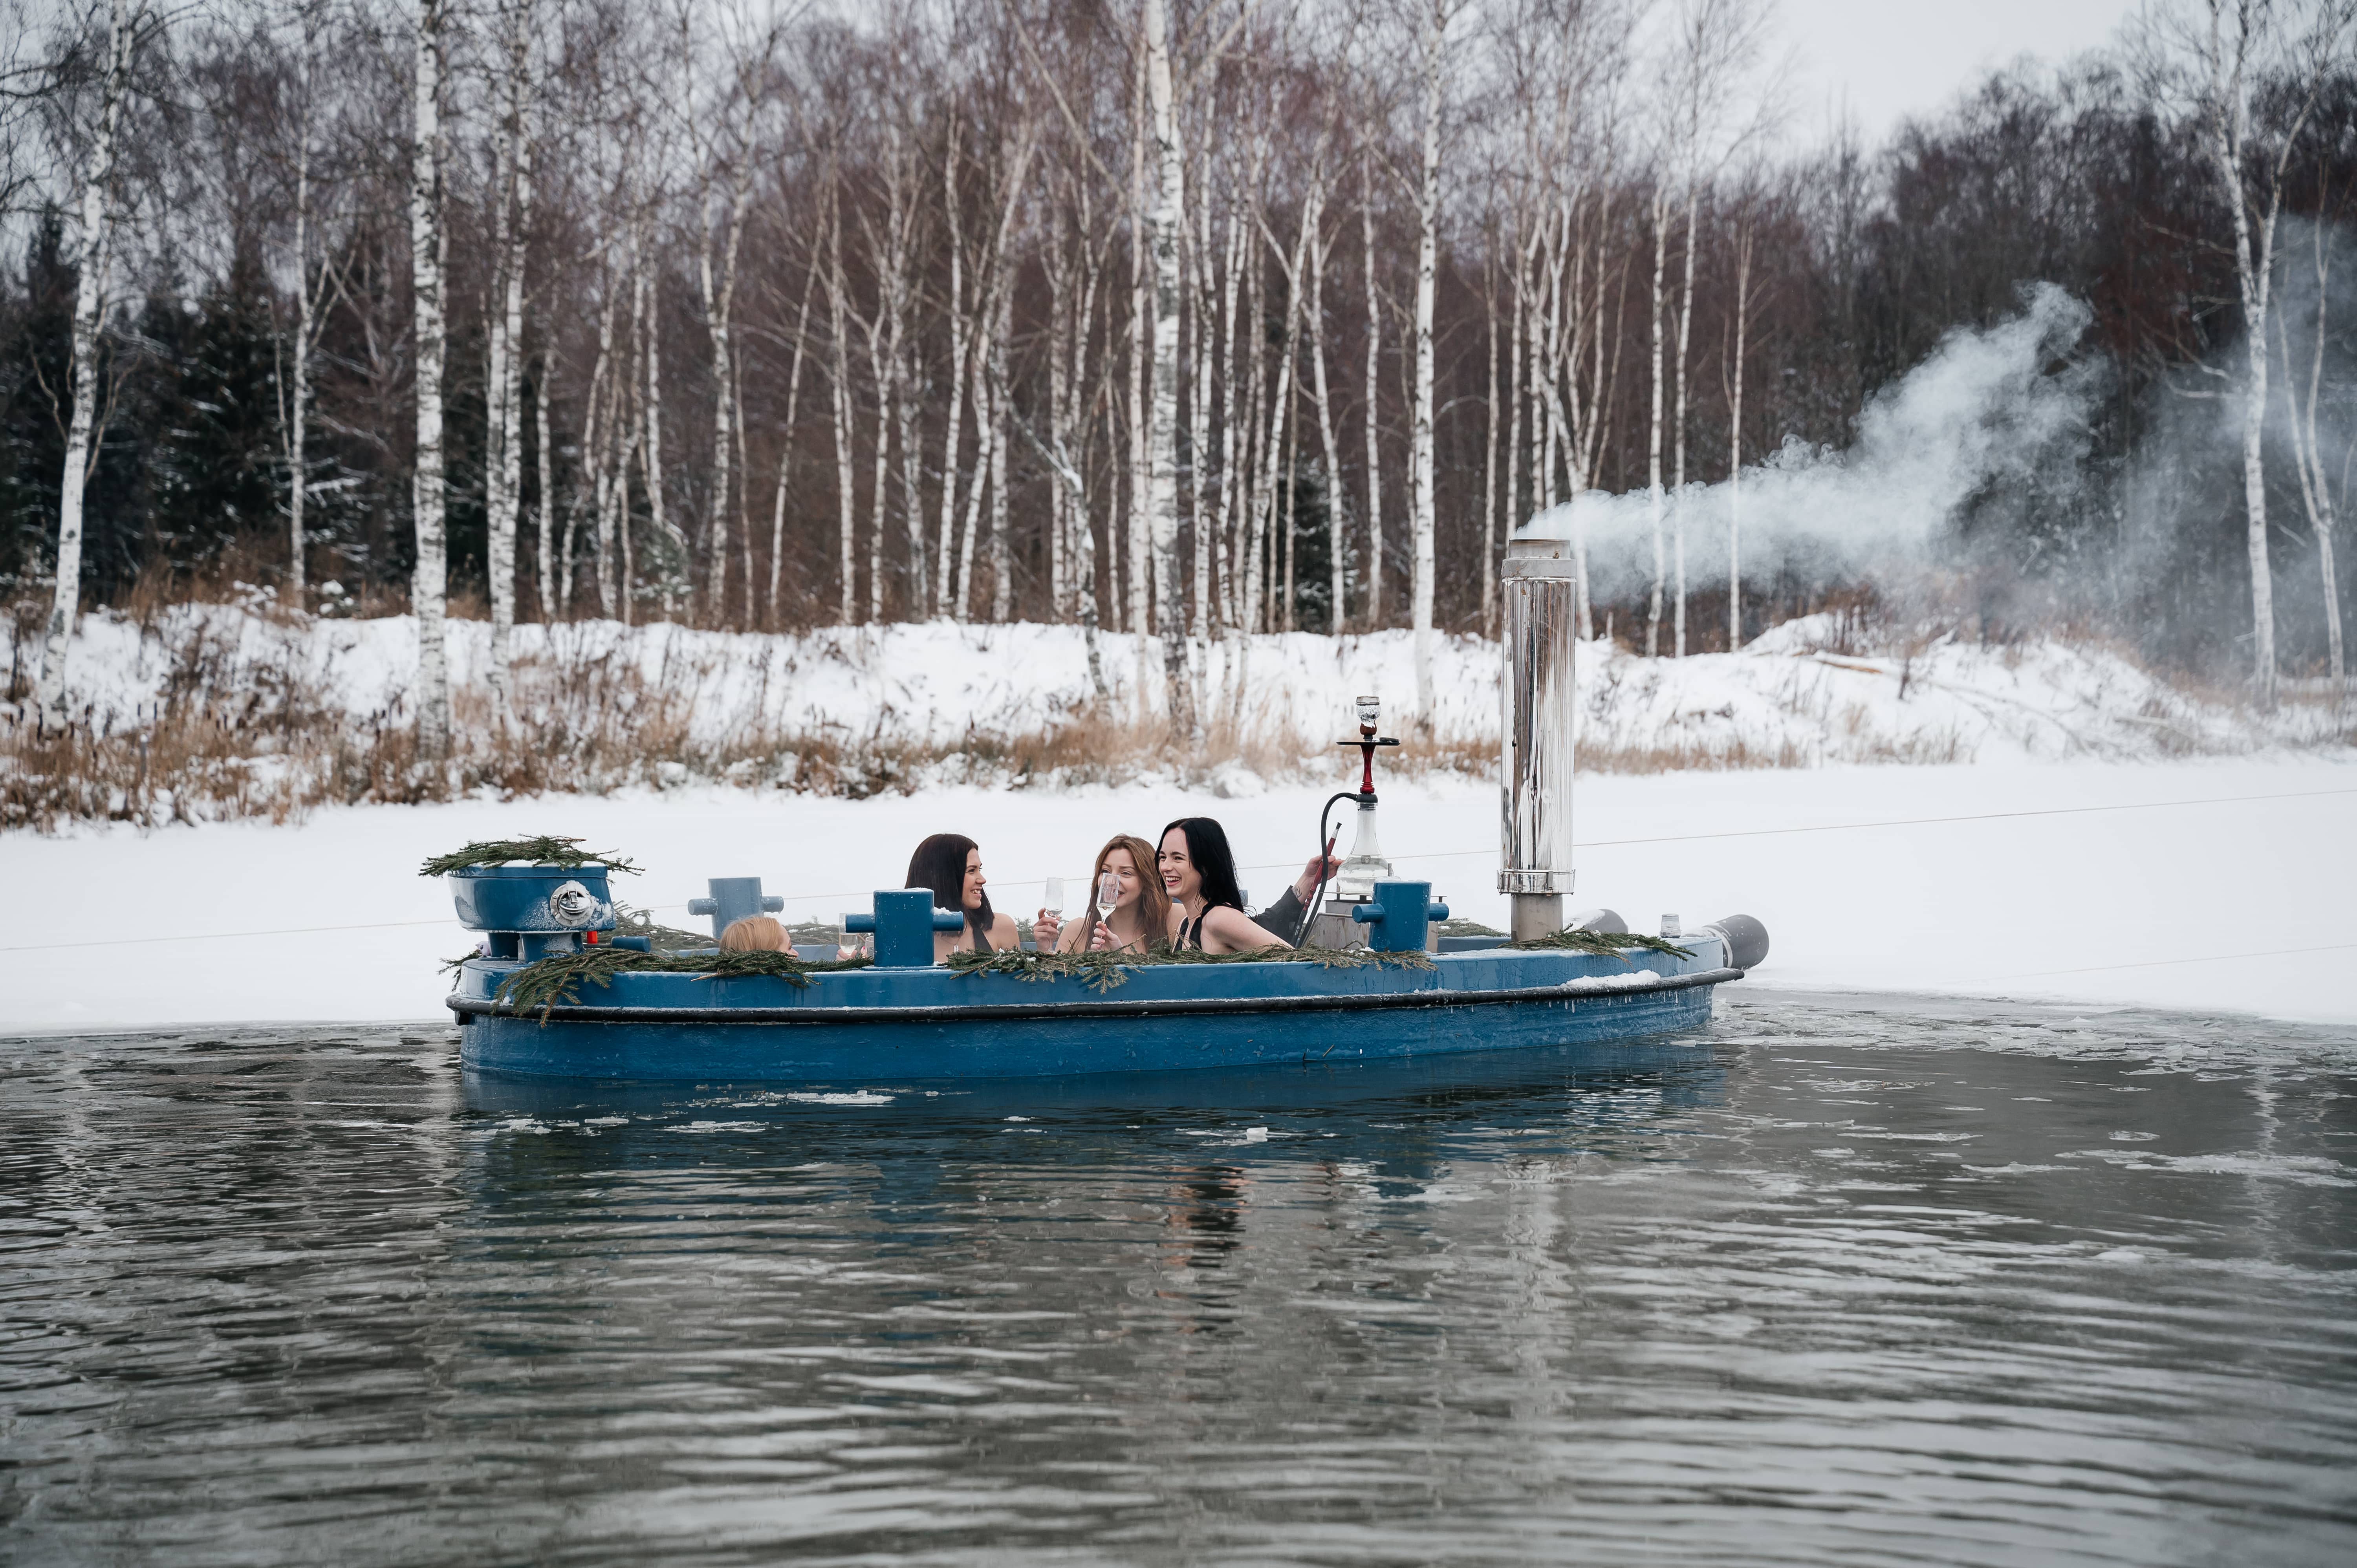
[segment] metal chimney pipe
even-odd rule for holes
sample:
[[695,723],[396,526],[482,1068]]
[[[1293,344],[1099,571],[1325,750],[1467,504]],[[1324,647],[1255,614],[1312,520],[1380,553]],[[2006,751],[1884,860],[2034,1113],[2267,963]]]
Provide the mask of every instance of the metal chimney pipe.
[[1511,539],[1500,583],[1503,597],[1503,648],[1501,772],[1501,865],[1496,887],[1510,897],[1512,937],[1517,940],[1552,934],[1563,927],[1564,897],[1574,889],[1572,794],[1576,714],[1577,569],[1566,542],[1543,539]]

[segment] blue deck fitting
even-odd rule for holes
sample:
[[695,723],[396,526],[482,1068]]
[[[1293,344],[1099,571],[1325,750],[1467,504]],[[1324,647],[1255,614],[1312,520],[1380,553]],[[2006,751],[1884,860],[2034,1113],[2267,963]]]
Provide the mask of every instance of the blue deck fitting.
[[762,914],[780,914],[784,907],[783,896],[763,896],[759,876],[711,878],[707,882],[710,897],[690,899],[686,909],[690,915],[709,915],[716,941],[724,936],[728,926],[737,920]]
[[1449,918],[1448,905],[1432,899],[1429,882],[1391,880],[1373,883],[1372,900],[1351,908],[1353,920],[1372,927],[1366,941],[1371,950],[1382,951],[1422,950],[1426,947],[1429,923]]
[[965,923],[961,912],[935,908],[930,889],[878,890],[873,896],[873,914],[846,916],[843,922],[845,932],[875,932],[876,939],[875,962],[877,968],[926,968],[935,964],[933,932],[960,930]]
[[607,866],[587,865],[576,867],[497,865],[462,867],[448,874],[457,918],[462,926],[484,931],[572,933],[615,929]]

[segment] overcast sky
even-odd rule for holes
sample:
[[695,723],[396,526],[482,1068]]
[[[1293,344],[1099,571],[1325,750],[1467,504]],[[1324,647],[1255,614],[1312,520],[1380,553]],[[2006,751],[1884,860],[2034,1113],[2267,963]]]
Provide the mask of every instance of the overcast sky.
[[1792,84],[1791,134],[1813,142],[1826,129],[1844,97],[1869,144],[1910,112],[1938,109],[1989,69],[2028,53],[2052,63],[2111,41],[2120,23],[2136,8],[2132,0],[1781,0],[1779,12],[1784,42],[1798,50],[1798,77]]

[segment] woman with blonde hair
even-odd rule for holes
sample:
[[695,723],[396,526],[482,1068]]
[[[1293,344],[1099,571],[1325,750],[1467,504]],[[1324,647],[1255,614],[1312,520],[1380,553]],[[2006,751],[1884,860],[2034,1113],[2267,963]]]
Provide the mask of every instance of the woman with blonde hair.
[[[1135,835],[1117,834],[1102,847],[1087,884],[1090,909],[1087,917],[1064,926],[1055,912],[1042,909],[1034,929],[1037,945],[1066,952],[1086,950],[1142,952],[1168,940],[1169,918],[1168,895],[1156,873],[1153,847]],[[1110,880],[1116,894],[1113,903],[1099,919],[1099,890]]]
[[778,920],[766,915],[757,915],[740,918],[730,923],[720,937],[720,948],[723,952],[786,951],[789,946],[785,930]]

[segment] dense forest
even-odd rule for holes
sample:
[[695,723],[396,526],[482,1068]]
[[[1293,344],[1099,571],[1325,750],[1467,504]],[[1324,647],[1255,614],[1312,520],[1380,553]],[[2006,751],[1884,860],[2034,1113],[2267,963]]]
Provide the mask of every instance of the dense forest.
[[[2070,395],[2037,460],[1989,466],[1947,509],[1915,580],[1986,638],[2066,625],[2133,641],[2148,660],[2216,675],[2337,673],[2348,571],[2330,553],[2357,435],[2349,222],[2357,185],[2357,70],[2346,0],[2164,9],[2104,54],[2009,68],[1872,146],[1848,128],[1806,134],[1768,10],[1721,0],[1015,0],[983,5],[492,0],[231,0],[194,7],[87,0],[17,12],[6,67],[6,263],[0,275],[0,580],[27,643],[81,606],[243,583],[323,614],[459,608],[506,623],[595,616],[759,629],[932,617],[1157,630],[1176,713],[1189,646],[1241,630],[1489,629],[1506,534],[1577,493],[1642,494],[1655,541],[1650,581],[1597,583],[1593,613],[1645,652],[1720,650],[1784,615],[1896,589],[1854,559],[1774,559],[1731,593],[1725,521],[1687,499],[1745,467],[1850,447],[1879,398],[1950,341],[2020,318],[2041,284],[2078,305],[2040,373]],[[55,591],[61,536],[80,595]]]

